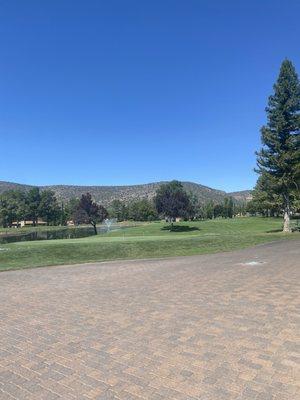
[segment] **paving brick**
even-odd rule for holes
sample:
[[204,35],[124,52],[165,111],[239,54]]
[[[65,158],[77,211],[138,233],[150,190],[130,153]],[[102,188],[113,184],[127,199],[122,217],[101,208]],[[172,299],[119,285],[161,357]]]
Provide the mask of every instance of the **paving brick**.
[[[4,272],[0,274],[0,400],[227,400],[300,400],[300,322],[299,318],[300,296],[300,243],[296,240],[265,245],[230,253],[161,260],[140,260]],[[244,263],[254,259],[265,263],[251,266]]]

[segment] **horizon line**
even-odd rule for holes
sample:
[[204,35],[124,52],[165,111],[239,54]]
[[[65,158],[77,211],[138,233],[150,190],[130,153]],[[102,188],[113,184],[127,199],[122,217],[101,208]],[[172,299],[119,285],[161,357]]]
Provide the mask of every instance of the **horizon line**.
[[39,184],[23,183],[12,181],[0,180],[0,183],[3,183],[19,185],[44,188],[43,187],[67,186],[84,187],[122,187],[139,186],[163,183],[172,182],[170,181],[176,180],[182,183],[190,183],[194,184],[214,190],[226,193],[231,193],[247,191],[252,191],[254,188],[249,189],[249,188],[245,189],[233,190],[227,191],[222,189],[216,188],[193,181],[185,180],[173,179],[166,180],[154,181],[145,183],[129,184],[114,184],[110,185],[104,184],[74,184],[70,183],[48,184]]

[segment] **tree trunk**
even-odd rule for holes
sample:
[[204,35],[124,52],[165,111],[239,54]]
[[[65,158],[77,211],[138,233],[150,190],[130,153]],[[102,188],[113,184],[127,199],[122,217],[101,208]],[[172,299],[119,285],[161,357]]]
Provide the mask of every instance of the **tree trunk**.
[[285,200],[284,217],[284,219],[283,232],[288,233],[292,232],[290,225],[290,209],[289,196],[287,195],[283,197],[285,198]]
[[94,234],[97,235],[98,231],[97,233],[97,229],[96,224],[92,224],[94,229]]

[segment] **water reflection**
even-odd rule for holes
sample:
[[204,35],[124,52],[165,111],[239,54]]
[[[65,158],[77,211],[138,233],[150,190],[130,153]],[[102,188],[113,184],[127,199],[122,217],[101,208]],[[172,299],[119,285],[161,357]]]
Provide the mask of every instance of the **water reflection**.
[[[18,230],[17,234],[0,235],[0,244],[10,243],[24,241],[48,240],[61,239],[66,239],[79,238],[86,237],[94,235],[94,229],[91,227],[74,227],[70,228],[64,228],[39,231],[40,230],[29,232],[23,232]],[[107,227],[101,226],[97,228],[98,233],[103,233],[107,232]],[[114,229],[120,229],[119,228],[112,228]]]

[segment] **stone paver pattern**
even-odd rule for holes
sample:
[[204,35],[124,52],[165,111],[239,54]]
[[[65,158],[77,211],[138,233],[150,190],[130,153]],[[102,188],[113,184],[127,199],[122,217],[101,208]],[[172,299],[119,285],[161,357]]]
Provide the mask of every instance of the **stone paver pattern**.
[[142,260],[41,268],[0,273],[0,399],[6,400],[21,399],[40,400],[72,399],[173,400],[300,400],[300,278],[300,241],[292,240],[259,246],[249,249],[228,253],[159,260]]

